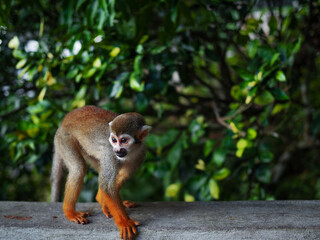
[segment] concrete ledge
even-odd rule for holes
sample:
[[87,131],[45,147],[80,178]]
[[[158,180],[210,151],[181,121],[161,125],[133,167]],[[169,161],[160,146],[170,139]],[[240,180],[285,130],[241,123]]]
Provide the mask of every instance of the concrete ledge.
[[[192,203],[178,202],[152,202],[138,203],[137,208],[128,210],[131,218],[140,222],[138,239],[211,239],[228,240],[235,239],[320,239],[320,201],[244,201],[242,202],[196,202]],[[97,203],[77,203],[77,210],[87,210],[91,211],[92,216],[88,218],[91,224],[85,225],[79,225],[66,220],[62,211],[62,203],[24,202],[0,202],[0,239],[66,239],[70,240],[87,239],[119,239],[119,232],[112,219],[106,219]],[[25,220],[12,219],[3,216],[10,216],[33,217]]]

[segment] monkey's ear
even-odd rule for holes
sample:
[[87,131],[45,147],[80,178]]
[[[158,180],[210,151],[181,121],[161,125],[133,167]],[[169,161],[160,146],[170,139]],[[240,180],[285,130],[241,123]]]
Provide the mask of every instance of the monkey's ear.
[[140,141],[144,140],[144,139],[148,134],[151,129],[151,126],[145,125],[140,129],[139,135],[138,133],[138,137]]
[[109,127],[111,127],[111,125],[113,121],[109,122]]

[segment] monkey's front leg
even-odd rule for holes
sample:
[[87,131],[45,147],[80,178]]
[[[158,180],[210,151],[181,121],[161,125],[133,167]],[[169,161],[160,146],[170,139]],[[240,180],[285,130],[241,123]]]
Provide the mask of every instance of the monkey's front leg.
[[135,237],[134,236],[138,234],[138,232],[136,228],[139,224],[140,223],[131,219],[130,219],[127,213],[124,208],[119,195],[118,192],[113,192],[115,193],[110,194],[105,191],[99,188],[100,192],[100,199],[102,200],[103,204],[107,204],[106,205],[114,219],[114,220],[120,231],[120,238],[126,240],[128,239],[131,240]]
[[[103,213],[104,213],[107,218],[111,218],[112,216],[108,208],[106,203],[103,202],[103,198],[101,196],[101,191],[99,187],[98,192],[96,196],[96,201],[101,205]],[[136,206],[135,202],[132,202],[127,200],[122,202],[122,204],[125,206],[123,207],[130,208],[135,208]]]

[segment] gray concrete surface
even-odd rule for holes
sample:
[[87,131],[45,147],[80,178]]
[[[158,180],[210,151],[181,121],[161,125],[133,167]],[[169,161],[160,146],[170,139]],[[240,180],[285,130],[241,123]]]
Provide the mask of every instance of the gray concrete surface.
[[[138,239],[194,239],[198,240],[205,239],[217,239],[221,240],[246,239],[320,239],[320,201],[244,201],[242,202],[196,202],[192,203],[178,202],[152,202],[138,203],[137,208],[128,210],[131,218],[140,222]],[[78,210],[90,210],[93,216],[89,217],[90,225],[80,225],[67,221],[62,213],[62,203],[24,202],[0,202],[0,239],[66,239],[70,240],[89,239],[119,239],[119,233],[112,219],[106,219],[97,203],[77,203]],[[26,220],[11,219],[3,216],[9,216],[33,217]]]

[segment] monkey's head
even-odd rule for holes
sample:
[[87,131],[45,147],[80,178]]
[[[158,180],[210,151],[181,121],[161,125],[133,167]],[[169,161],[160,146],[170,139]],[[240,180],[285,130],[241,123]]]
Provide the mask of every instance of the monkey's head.
[[140,114],[136,113],[126,113],[118,116],[112,121],[109,124],[110,132],[109,141],[117,158],[121,160],[125,160],[126,156],[128,155],[136,149],[138,145],[142,144],[145,138],[148,134],[151,127],[147,125],[144,119]]

